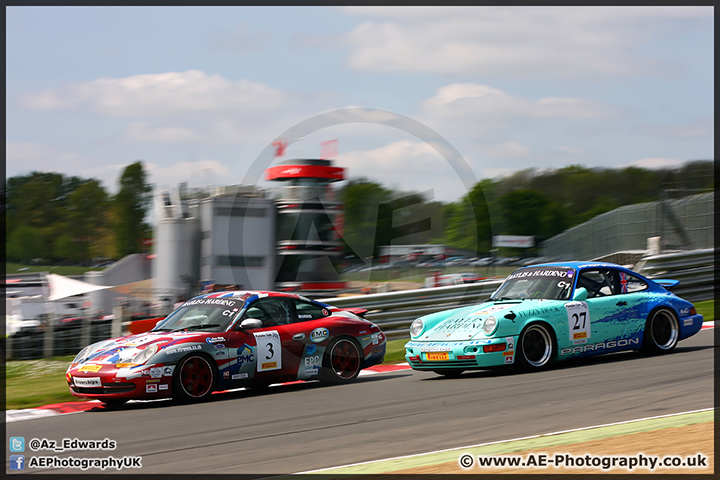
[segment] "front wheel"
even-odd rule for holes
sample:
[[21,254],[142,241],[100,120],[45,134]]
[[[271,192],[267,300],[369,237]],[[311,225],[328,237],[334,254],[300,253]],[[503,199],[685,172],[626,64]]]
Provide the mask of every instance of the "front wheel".
[[663,308],[652,312],[646,322],[641,349],[642,352],[648,354],[663,354],[671,352],[677,345],[679,338],[679,324],[677,316],[671,310]]
[[207,399],[212,393],[216,378],[215,367],[211,364],[211,360],[201,355],[189,355],[181,360],[178,364],[173,374],[173,398],[181,402],[189,403]]
[[552,360],[554,355],[554,346],[553,337],[548,327],[540,323],[535,323],[526,327],[520,335],[518,341],[515,364],[522,370],[529,371],[536,371],[546,368]]
[[347,383],[353,381],[358,375],[362,366],[362,355],[359,347],[356,342],[348,338],[338,338],[331,343],[326,351],[323,362],[323,368],[321,374],[321,380],[326,383],[333,384]]

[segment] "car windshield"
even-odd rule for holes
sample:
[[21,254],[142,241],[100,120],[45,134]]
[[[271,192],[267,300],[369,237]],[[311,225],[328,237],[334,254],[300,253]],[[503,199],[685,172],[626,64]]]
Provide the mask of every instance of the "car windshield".
[[197,298],[186,302],[155,327],[152,331],[197,331],[218,332],[225,331],[231,322],[241,311],[245,302],[241,299],[206,298]]
[[550,299],[565,300],[569,299],[575,276],[574,269],[567,267],[531,267],[517,270],[507,277],[501,286],[491,296],[491,300],[530,299]]

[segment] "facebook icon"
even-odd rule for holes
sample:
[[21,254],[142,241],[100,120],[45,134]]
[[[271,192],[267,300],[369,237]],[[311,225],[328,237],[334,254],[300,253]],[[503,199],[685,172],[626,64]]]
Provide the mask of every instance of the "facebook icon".
[[23,470],[24,468],[24,463],[25,459],[24,455],[10,455],[10,469],[13,470]]

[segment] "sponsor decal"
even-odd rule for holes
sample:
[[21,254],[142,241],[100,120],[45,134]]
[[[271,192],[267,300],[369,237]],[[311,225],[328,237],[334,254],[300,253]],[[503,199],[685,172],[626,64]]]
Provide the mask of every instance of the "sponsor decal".
[[560,355],[565,355],[577,353],[582,353],[590,351],[601,351],[631,346],[640,344],[640,340],[636,338],[631,338],[629,339],[622,339],[615,341],[611,341],[572,347],[570,348],[561,349]]
[[101,381],[99,377],[73,377],[73,381],[75,386],[80,387],[101,387],[102,385]]
[[471,313],[470,315],[476,316],[483,315],[488,315],[501,310],[508,308],[507,305],[491,305],[493,306],[486,307],[478,311]]
[[380,340],[379,339],[381,334],[376,333],[372,335],[372,343],[373,345],[377,345],[378,344]]
[[372,347],[370,355],[372,356],[377,355],[378,355],[384,352],[385,350],[383,347],[379,346],[376,346]]
[[512,364],[514,360],[514,356],[512,355],[504,357],[504,363],[507,364]]
[[306,347],[305,351],[306,355],[310,355],[314,354],[317,350],[317,345],[311,344],[307,344]]
[[304,364],[306,368],[312,368],[316,366],[320,366],[321,364],[321,358],[318,354],[314,356],[306,357],[304,360]]
[[236,300],[219,298],[209,298],[199,298],[191,300],[182,305],[185,307],[199,305],[210,305],[225,306],[230,308],[234,308],[238,306],[238,302],[241,307],[244,302],[241,299],[240,301]]
[[152,379],[153,378],[158,378],[162,377],[163,373],[163,371],[162,367],[154,367],[149,369],[149,373]]
[[329,316],[330,314],[328,310],[323,308],[322,313],[325,316]]
[[225,378],[225,379],[230,377],[230,372],[227,370],[223,372],[223,378]]
[[689,326],[693,325],[693,319],[691,318],[686,318],[684,319],[683,320],[683,326]]
[[245,363],[251,363],[255,361],[255,358],[253,354],[253,350],[251,346],[247,344],[243,344],[243,346],[237,349],[237,362],[241,367]]
[[159,384],[158,387],[159,390],[168,390],[168,384]]
[[367,330],[361,330],[363,331],[359,331],[358,334],[361,335],[366,334],[367,332]]
[[587,302],[583,301],[577,302],[569,302],[565,304],[568,319],[569,337],[573,342],[575,344],[585,344],[591,336],[591,320]]
[[503,356],[505,357],[509,356],[513,356],[514,355],[514,351],[505,351],[504,353],[503,351]]
[[514,273],[510,275],[506,278],[506,281],[519,278],[546,277],[568,278],[572,276],[572,270],[552,269],[537,269],[533,270],[525,270]]
[[206,338],[206,342],[211,344],[215,343],[222,342],[226,341],[226,337],[222,336],[217,336],[219,337],[210,337]]
[[452,318],[443,322],[435,328],[435,332],[452,332],[458,330],[464,330],[479,329],[482,325],[482,320],[475,318]]
[[506,337],[505,339],[506,345],[507,350],[510,351],[514,350],[514,337]]
[[159,383],[160,381],[160,379],[148,379],[147,381],[146,379],[146,384]]
[[163,371],[163,375],[166,376],[171,376],[172,374],[172,367],[167,366],[169,367],[164,367]]
[[225,348],[225,345],[223,344],[214,344],[215,348],[217,349],[221,349]]
[[257,371],[277,370],[282,368],[282,350],[280,337],[277,330],[270,330],[272,331],[258,332],[254,333],[257,345],[256,361],[257,365]]
[[319,343],[325,340],[329,337],[329,332],[327,328],[321,327],[315,329],[311,332],[310,337],[312,342]]
[[688,316],[690,313],[690,309],[688,308],[684,308],[680,310],[679,313],[680,316]]
[[248,378],[248,373],[239,373],[237,374],[233,374],[231,377],[232,380],[235,380]]
[[536,316],[540,316],[551,313],[559,311],[559,307],[540,307],[531,309],[521,312],[518,316],[522,318],[527,317]]
[[307,369],[304,371],[304,375],[307,377],[315,375],[318,375],[319,371],[318,368],[313,368],[311,369]]
[[187,352],[192,351],[199,350],[203,349],[201,345],[189,345],[185,346],[181,346],[173,347],[167,350],[166,352],[167,354],[171,354]]
[[157,393],[158,389],[158,385],[154,384],[147,384],[146,387],[146,393]]
[[78,370],[81,372],[97,372],[101,369],[102,365],[84,365]]

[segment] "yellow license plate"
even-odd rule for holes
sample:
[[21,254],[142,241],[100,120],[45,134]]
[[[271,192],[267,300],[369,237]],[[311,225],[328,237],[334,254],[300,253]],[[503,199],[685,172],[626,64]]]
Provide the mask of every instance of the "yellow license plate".
[[84,372],[97,372],[101,369],[102,365],[85,365],[80,368],[79,371]]
[[449,360],[449,352],[427,352],[426,355],[426,360],[429,361],[438,361]]

